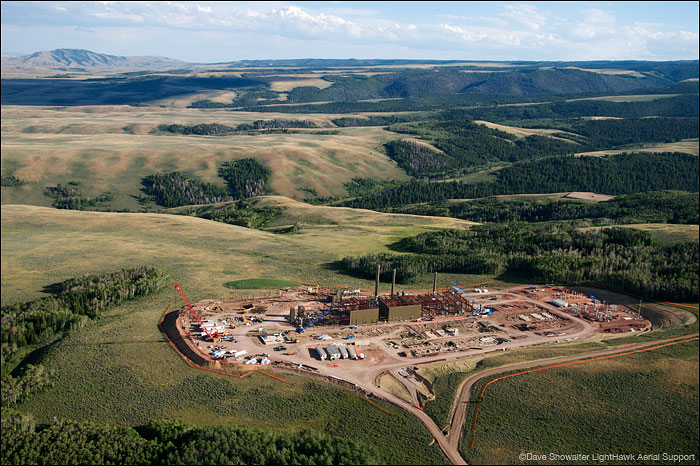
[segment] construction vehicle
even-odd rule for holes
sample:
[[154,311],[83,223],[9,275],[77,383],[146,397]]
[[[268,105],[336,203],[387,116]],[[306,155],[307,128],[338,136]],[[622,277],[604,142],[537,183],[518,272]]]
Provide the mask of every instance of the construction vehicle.
[[182,290],[178,284],[173,285],[180,295],[186,305],[190,315],[199,325],[203,332],[207,337],[207,341],[210,340],[215,343],[218,343],[220,337],[219,333],[215,329],[213,334],[208,331],[206,327],[202,325],[202,321],[195,311],[193,307]]

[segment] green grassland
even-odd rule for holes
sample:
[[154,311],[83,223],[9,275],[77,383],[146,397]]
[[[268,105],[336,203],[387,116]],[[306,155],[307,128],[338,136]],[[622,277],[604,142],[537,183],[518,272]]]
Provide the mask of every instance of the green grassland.
[[[445,460],[417,419],[391,406],[392,417],[349,392],[298,376],[283,376],[296,384],[291,387],[257,374],[243,380],[201,372],[186,365],[163,338],[156,326],[164,310],[172,303],[179,305],[178,293],[167,291],[113,308],[94,321],[43,351],[42,363],[58,372],[55,385],[18,406],[43,422],[56,417],[133,425],[142,424],[153,418],[175,418],[198,424],[235,423],[295,431],[308,427],[350,436],[381,447],[389,463],[439,463]],[[368,287],[369,282],[340,275],[323,265],[342,256],[349,246],[323,234],[324,224],[295,235],[280,235],[189,217],[167,215],[63,211],[33,206],[2,206],[2,304],[41,297],[46,286],[83,273],[108,271],[115,268],[149,264],[167,267],[192,301],[230,296],[233,292],[224,287],[225,282],[250,278],[299,279]],[[371,243],[376,251],[386,250],[403,228],[407,235],[445,226],[443,222],[469,224],[451,219],[435,219],[369,212],[364,224],[337,215],[334,238],[363,236],[355,252]],[[297,206],[310,214],[316,206]],[[402,434],[400,441],[394,437],[399,430]]]
[[[471,406],[464,427],[461,450],[467,462],[475,464],[509,464],[534,463],[518,459],[519,453],[600,454],[681,454],[698,456],[698,344],[694,341],[652,351],[533,373],[499,381],[490,385],[480,407],[474,449],[470,448],[475,406]],[[473,387],[472,396],[478,396],[486,380]],[[561,461],[534,461],[535,464],[561,463]],[[595,464],[599,461],[590,459],[579,464]],[[652,461],[638,461],[634,464],[657,464]]]
[[236,280],[225,283],[226,287],[234,289],[253,289],[276,288],[283,288],[296,286],[300,283],[286,280],[254,278],[250,279]]
[[[650,341],[683,335],[698,331],[698,312],[696,308],[678,306],[663,302],[643,300],[640,305],[640,298],[599,288],[574,286],[571,288],[596,297],[610,303],[639,307],[643,315],[652,322],[654,331],[641,334],[630,334],[619,336],[599,334],[585,341],[562,342],[548,345],[544,347],[528,347],[502,353],[498,352],[483,356],[476,356],[453,361],[440,362],[419,366],[418,373],[431,385],[431,397],[424,401],[424,410],[439,426],[446,426],[449,421],[449,415],[460,385],[467,377],[488,369],[533,360],[576,354],[604,349],[639,341]],[[489,288],[495,289],[502,285],[515,285],[495,282],[489,284]],[[686,371],[685,366],[678,366],[680,372]],[[697,308],[698,303],[688,303]],[[674,370],[669,365],[669,371]]]

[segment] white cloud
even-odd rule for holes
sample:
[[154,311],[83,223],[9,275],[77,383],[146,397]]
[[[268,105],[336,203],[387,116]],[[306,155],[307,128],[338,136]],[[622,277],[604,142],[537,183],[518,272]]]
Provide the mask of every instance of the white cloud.
[[505,8],[506,12],[502,15],[506,18],[515,23],[520,24],[531,30],[538,30],[547,23],[547,19],[545,15],[541,14],[535,5],[506,5]]
[[[197,61],[233,59],[229,54],[255,50],[262,59],[289,53],[295,56],[379,57],[389,58],[395,53],[416,58],[464,58],[468,54],[474,58],[509,59],[621,59],[698,58],[698,34],[689,28],[639,21],[621,15],[610,4],[582,9],[573,3],[571,8],[564,9],[555,4],[493,4],[484,9],[458,4],[451,10],[443,5],[439,12],[425,3],[422,15],[395,15],[385,6],[352,8],[352,4],[268,2],[3,2],[3,48],[7,40],[28,47],[30,42],[18,39],[26,36],[7,26],[14,21],[24,27],[53,27],[68,39],[68,30],[75,32],[74,42],[85,41],[87,29],[103,39],[99,44],[113,44],[110,54],[136,54],[128,51],[114,52],[120,44],[140,43],[139,54],[157,53],[150,48],[159,47],[158,53],[189,60],[194,58],[179,55],[182,51],[200,49],[199,53],[192,52]],[[57,41],[43,33],[45,45],[34,50],[54,49]],[[98,42],[71,44],[75,48],[97,48]],[[154,29],[165,38],[159,41],[154,34]],[[31,44],[40,43],[41,33]],[[185,38],[193,43],[185,46]]]
[[605,24],[614,24],[616,21],[615,15],[610,12],[599,9],[593,8],[589,9],[581,10],[581,20],[588,23]]

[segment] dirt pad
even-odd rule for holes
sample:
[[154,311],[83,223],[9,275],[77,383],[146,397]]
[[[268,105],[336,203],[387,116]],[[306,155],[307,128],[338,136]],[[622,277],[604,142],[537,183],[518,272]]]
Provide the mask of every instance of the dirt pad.
[[571,199],[576,199],[598,201],[607,201],[615,198],[615,196],[600,194],[589,192],[573,192],[563,197]]

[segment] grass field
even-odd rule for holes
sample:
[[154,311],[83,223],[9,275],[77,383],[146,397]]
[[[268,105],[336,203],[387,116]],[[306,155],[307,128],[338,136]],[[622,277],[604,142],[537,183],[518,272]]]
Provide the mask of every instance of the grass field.
[[671,152],[678,152],[687,153],[698,156],[700,153],[700,145],[697,138],[692,139],[687,139],[676,142],[666,143],[650,143],[638,145],[626,149],[618,150],[609,150],[586,152],[574,154],[578,156],[601,156],[617,154],[625,152],[648,152],[652,153]]
[[[474,449],[470,448],[475,406],[471,404],[464,428],[461,450],[468,463],[475,464],[551,464],[551,461],[521,461],[518,454],[527,452],[539,455],[560,454],[663,454],[687,454],[698,456],[698,345],[696,341],[642,353],[528,374],[499,381],[489,386],[480,408]],[[486,380],[475,385],[471,396],[479,395]],[[590,458],[576,464],[597,464],[601,462]],[[653,461],[633,461],[637,464],[659,464]],[[694,460],[680,464],[695,464]]]
[[347,255],[357,255],[367,252],[389,252],[388,246],[401,238],[440,228],[467,227],[472,223],[456,219],[380,213],[355,209],[314,206],[278,197],[267,197],[258,202],[287,207],[281,221],[293,223],[305,222],[298,234],[280,235],[191,217],[155,214],[104,213],[58,210],[34,206],[2,206],[2,299],[4,304],[41,297],[43,287],[83,273],[99,273],[113,269],[147,264],[160,265],[179,271],[183,285],[202,294],[189,297],[196,300],[227,293],[224,283],[234,280],[252,278],[294,279],[326,283],[339,283],[354,287],[367,288],[373,282],[348,277],[327,266]]
[[[198,424],[238,423],[292,431],[308,428],[331,431],[374,444],[384,453],[387,463],[441,463],[446,461],[418,420],[396,408],[383,405],[394,414],[390,416],[348,391],[298,376],[282,376],[296,384],[288,386],[259,374],[241,380],[208,373],[187,366],[162,337],[156,324],[169,304],[181,305],[177,293],[170,288],[153,296],[118,306],[46,350],[42,363],[58,372],[55,385],[18,407],[44,423],[54,417],[136,425],[154,418],[174,418]],[[235,292],[224,287],[225,282],[252,278],[299,279],[368,287],[370,282],[348,278],[323,265],[343,256],[346,246],[318,236],[312,241],[313,230],[296,235],[279,235],[188,217],[154,214],[123,214],[56,210],[31,206],[2,206],[2,303],[6,304],[41,297],[45,286],[85,273],[110,271],[119,268],[147,264],[166,266],[191,300],[228,297]],[[351,226],[355,219],[334,226],[340,237],[367,232],[366,243],[374,242],[374,250],[380,251],[396,238],[398,228],[413,233],[437,227],[443,220],[419,219],[409,216],[378,214],[363,225]]]
[[512,134],[520,138],[524,138],[530,136],[535,135],[551,137],[555,139],[565,140],[567,142],[574,142],[568,139],[563,139],[555,136],[555,134],[574,134],[557,129],[528,128],[524,128],[513,126],[502,125],[486,121],[474,120],[474,123],[480,124],[492,129],[496,129],[508,133]]
[[234,289],[254,289],[277,288],[283,288],[296,286],[300,283],[286,280],[252,278],[254,279],[248,279],[231,281],[224,284],[226,287]]
[[381,389],[394,395],[410,403],[411,401],[411,395],[403,384],[393,376],[387,373],[382,376],[379,380],[379,385]]
[[148,133],[160,124],[179,124],[218,123],[232,126],[257,120],[281,118],[312,120],[323,129],[335,115],[303,115],[233,112],[222,110],[120,106],[61,108],[3,106],[2,111],[2,176],[13,175],[29,183],[23,186],[2,189],[2,204],[21,203],[50,206],[52,200],[42,195],[44,187],[74,181],[81,182],[84,195],[93,196],[109,191],[116,195],[111,208],[138,211],[144,209],[132,196],[139,196],[142,177],[161,171],[184,171],[210,182],[223,183],[217,175],[217,168],[224,162],[239,158],[253,157],[267,164],[272,171],[270,186],[274,193],[299,198],[308,197],[311,191],[322,197],[346,194],[343,184],[356,177],[407,180],[407,174],[383,153],[383,143],[400,136],[377,128],[337,128],[339,134],[319,134],[307,133],[216,136],[154,135]]
[[[576,99],[570,99],[567,101],[588,100],[600,100],[614,102],[636,102],[651,101],[666,98],[676,97],[679,94],[641,94],[639,95],[623,95],[601,96]],[[616,74],[614,73],[603,73],[606,74]],[[587,70],[591,72],[595,70]]]
[[[593,193],[575,193],[565,192],[563,193],[529,194],[497,195],[492,197],[502,202],[515,201],[538,202],[561,201],[570,201],[594,203],[614,198],[615,196],[602,195]],[[458,203],[471,201],[471,199],[450,199],[448,203]]]
[[460,385],[466,378],[484,370],[505,365],[536,359],[567,355],[586,350],[601,349],[607,347],[607,342],[599,341],[593,341],[558,344],[544,349],[532,347],[489,356],[490,357],[476,356],[455,361],[443,362],[419,366],[418,373],[431,383],[433,398],[424,402],[424,410],[439,426],[444,427],[448,425],[450,412]]

